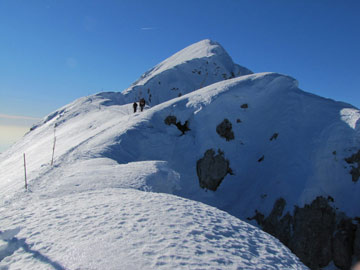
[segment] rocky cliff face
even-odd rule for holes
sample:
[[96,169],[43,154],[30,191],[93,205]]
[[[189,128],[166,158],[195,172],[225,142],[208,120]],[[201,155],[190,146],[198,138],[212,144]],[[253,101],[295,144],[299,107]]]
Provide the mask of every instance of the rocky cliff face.
[[303,207],[296,207],[292,215],[288,212],[284,215],[284,209],[287,202],[282,198],[278,199],[275,203],[270,215],[266,217],[258,211],[250,220],[255,219],[260,226],[267,232],[276,237],[287,246],[297,255],[304,264],[315,270],[325,267],[332,261],[339,269],[346,270],[350,269],[353,259],[359,259],[359,225],[355,225],[355,220],[348,217],[343,213],[338,212],[333,205],[334,202],[332,198],[317,197],[315,200]]

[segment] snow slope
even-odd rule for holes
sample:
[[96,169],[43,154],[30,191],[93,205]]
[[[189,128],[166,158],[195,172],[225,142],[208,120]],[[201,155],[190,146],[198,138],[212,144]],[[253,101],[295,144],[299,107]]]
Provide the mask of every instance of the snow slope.
[[[310,202],[320,195],[333,197],[335,206],[351,217],[360,216],[359,182],[353,182],[349,173],[352,167],[343,160],[360,150],[360,111],[351,105],[319,97],[300,90],[296,81],[290,77],[274,73],[248,74],[252,72],[236,65],[218,43],[206,40],[189,47],[169,58],[144,75],[123,93],[101,93],[79,99],[48,116],[9,150],[0,155],[0,205],[5,213],[12,213],[16,216],[34,212],[31,204],[40,206],[46,204],[59,210],[57,199],[69,204],[83,196],[92,198],[89,203],[97,204],[96,197],[104,198],[109,189],[109,200],[119,192],[128,193],[130,197],[151,196],[153,200],[160,198],[177,199],[156,194],[148,195],[135,190],[169,193],[211,205],[242,219],[253,216],[256,209],[268,216],[276,199],[284,197],[288,211]],[[228,174],[215,192],[200,188],[196,168],[197,162],[208,149],[221,150],[229,161],[233,175]],[[216,127],[226,118],[231,122],[235,139],[227,141],[216,133]],[[188,120],[190,130],[184,136],[174,125],[168,126],[163,122],[170,114],[183,123]],[[147,98],[148,106],[143,113],[133,113],[131,102],[141,97]],[[30,193],[25,196],[23,190],[23,153],[26,153]],[[0,231],[14,229],[14,220],[0,222]],[[28,198],[21,213],[17,213],[16,203],[24,197]],[[56,141],[54,166],[50,166],[54,136]],[[230,79],[232,71],[237,77]],[[223,245],[217,245],[218,249],[223,250]],[[185,95],[178,97],[177,91]],[[213,264],[208,268],[217,268]],[[277,133],[277,138],[270,140]],[[73,219],[69,224],[76,224]],[[117,206],[121,205],[121,198]],[[32,234],[29,230],[26,235]],[[171,264],[165,266],[171,268]]]
[[141,98],[145,98],[146,102],[152,106],[185,94],[219,81],[253,73],[248,69],[238,65],[233,62],[231,58],[219,43],[206,39],[191,45],[175,54],[145,73],[127,89],[121,93],[112,93],[109,97],[111,103],[120,105],[137,101]]
[[[256,209],[268,215],[274,201],[280,197],[286,198],[288,210],[292,211],[294,205],[302,206],[320,195],[333,197],[337,206],[350,216],[360,216],[360,209],[354,206],[360,203],[358,183],[351,182],[350,168],[343,159],[356,151],[360,145],[359,126],[359,111],[350,105],[322,98],[299,90],[296,81],[289,77],[272,73],[265,73],[245,76],[217,83],[179,98],[174,99],[137,114],[131,113],[131,104],[103,106],[104,99],[99,95],[79,100],[62,110],[53,118],[29,133],[1,157],[0,167],[2,172],[0,186],[5,201],[23,187],[22,155],[25,151],[28,158],[28,174],[34,189],[42,183],[55,192],[66,185],[66,181],[53,180],[63,175],[73,176],[76,167],[104,172],[93,185],[108,187],[105,179],[110,172],[123,186],[176,194],[215,206],[243,219],[252,216]],[[216,192],[207,192],[199,187],[195,163],[202,157],[206,149],[222,149],[235,175],[227,175]],[[216,133],[216,127],[225,117],[232,122],[235,140],[227,141]],[[169,115],[174,115],[183,122],[188,119],[191,131],[182,136],[175,126],[165,126],[164,119]],[[55,168],[50,167],[54,129],[56,132]],[[139,181],[135,173],[158,179],[157,185],[149,180]],[[279,134],[278,139],[269,141],[274,132]],[[247,109],[239,108],[244,103],[249,104]],[[145,169],[138,170],[132,166],[138,166]],[[257,162],[263,155],[265,160]]]
[[31,193],[25,194],[21,203],[16,203],[5,209],[1,209],[2,215],[0,238],[0,269],[58,269],[220,269],[306,269],[293,254],[277,240],[262,231],[219,210],[200,203],[164,194],[145,192],[128,189],[103,189],[38,200],[34,200]]

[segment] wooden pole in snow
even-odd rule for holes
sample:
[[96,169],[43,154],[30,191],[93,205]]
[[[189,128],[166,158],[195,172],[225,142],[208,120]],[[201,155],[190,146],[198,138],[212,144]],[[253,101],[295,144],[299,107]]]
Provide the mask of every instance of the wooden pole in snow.
[[27,191],[27,180],[26,165],[26,160],[25,153],[23,154],[24,164],[24,169],[25,183],[25,188]]
[[54,136],[53,149],[52,153],[51,166],[53,166],[54,154],[56,141],[55,130],[54,128]]

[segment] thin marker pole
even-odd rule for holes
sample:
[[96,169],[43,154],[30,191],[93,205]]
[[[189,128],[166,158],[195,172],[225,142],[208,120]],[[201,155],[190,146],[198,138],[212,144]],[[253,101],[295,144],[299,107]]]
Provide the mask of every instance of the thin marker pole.
[[27,191],[27,180],[26,165],[26,160],[25,153],[23,154],[24,164],[24,169],[25,183],[25,188]]
[[51,166],[53,166],[54,154],[56,141],[55,128],[54,131],[54,138],[53,149],[52,153]]

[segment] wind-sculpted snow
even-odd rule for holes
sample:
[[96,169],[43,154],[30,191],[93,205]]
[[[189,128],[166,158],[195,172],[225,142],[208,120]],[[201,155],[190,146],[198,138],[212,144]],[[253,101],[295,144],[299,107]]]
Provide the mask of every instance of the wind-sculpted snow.
[[256,228],[231,216],[226,213],[200,203],[179,198],[174,196],[119,189],[107,189],[107,190],[78,193],[54,199],[30,200],[31,194],[25,195],[27,197],[21,203],[17,203],[6,209],[2,209],[2,216],[0,238],[0,269],[17,269],[108,269],[246,269],[295,269],[306,269],[295,256],[276,239]]
[[341,113],[341,119],[348,124],[351,128],[360,130],[360,111],[356,109],[350,108],[344,108],[346,109],[341,110],[340,115]]
[[[46,117],[11,148],[0,156],[0,210],[13,209],[14,216],[37,214],[32,205],[40,207],[47,203],[56,212],[61,211],[58,201],[63,200],[68,204],[73,196],[78,199],[84,194],[94,200],[88,203],[96,208],[96,195],[101,197],[109,191],[109,199],[122,192],[139,195],[120,195],[117,207],[121,207],[121,196],[129,196],[141,204],[141,196],[150,196],[134,190],[170,193],[214,206],[244,220],[255,215],[255,211],[268,218],[275,202],[280,198],[286,199],[285,213],[292,214],[295,206],[300,207],[311,203],[316,197],[332,198],[334,206],[351,218],[360,215],[360,190],[358,154],[360,150],[359,110],[353,106],[307,93],[298,88],[298,82],[289,76],[273,73],[261,73],[244,75],[252,72],[239,70],[220,45],[210,41],[202,41],[173,56],[150,71],[123,93],[106,92],[79,99]],[[214,162],[208,162],[197,171],[197,165],[211,148],[226,159],[225,170],[212,168]],[[1,254],[13,253],[10,257],[22,250],[34,251],[27,241],[28,236],[24,234]],[[244,259],[239,253],[224,253],[223,246],[216,246],[222,250],[214,252],[225,255],[221,263],[234,262],[225,267],[233,268]],[[141,96],[146,98],[148,102],[144,112],[133,113],[132,102]],[[168,257],[163,261],[159,257],[160,248],[144,262],[156,268],[158,260],[171,268]],[[63,247],[57,257],[44,253],[42,259],[49,264],[63,263],[62,257]],[[14,218],[6,222],[0,219],[0,231],[20,226]],[[24,193],[23,152],[27,159],[28,193]],[[28,201],[21,213],[16,211],[16,203],[25,196]],[[202,262],[205,268],[225,268],[209,263],[210,259]],[[92,260],[91,253],[84,244],[84,258]],[[205,185],[203,180],[216,179],[215,185]],[[174,199],[170,197],[153,194],[154,198]],[[55,141],[54,164],[50,165]],[[67,224],[78,224],[76,219],[70,219]],[[69,231],[68,237],[76,236],[78,232],[75,228],[72,235]],[[190,249],[197,245],[191,237]],[[203,76],[206,69],[213,75]],[[175,263],[183,264],[180,257]],[[225,71],[224,76],[217,71]],[[108,253],[103,256],[114,256]]]
[[142,98],[146,99],[147,104],[153,106],[191,92],[216,82],[253,73],[249,70],[234,63],[231,58],[219,43],[207,39],[191,45],[175,54],[145,73],[134,83],[127,89],[122,92],[104,92],[81,98],[66,106],[52,113],[41,122],[33,127],[34,129],[51,120],[56,117],[61,116],[64,112],[73,110],[71,108],[90,106],[96,104],[96,106],[101,106],[124,105],[135,101],[137,102]]
[[[35,179],[45,179],[58,178],[67,171],[76,170],[77,163],[81,167],[84,161],[92,159],[92,167],[102,171],[104,157],[109,160],[105,175],[112,171],[117,172],[113,179],[121,178],[121,171],[136,171],[142,178],[137,177],[139,185],[127,184],[131,179],[119,180],[119,187],[131,187],[169,192],[216,206],[242,218],[252,217],[256,209],[268,215],[275,200],[281,197],[287,198],[288,210],[292,211],[293,206],[308,203],[318,196],[333,196],[338,207],[351,216],[360,215],[360,209],[352,206],[359,204],[358,185],[351,181],[351,166],[344,160],[358,151],[359,134],[344,118],[344,110],[351,110],[353,116],[359,111],[349,105],[322,98],[303,92],[297,88],[297,82],[289,77],[273,73],[263,73],[244,76],[220,82],[151,108],[147,107],[146,112],[133,114],[131,105],[103,105],[109,94],[90,99],[84,98],[64,108],[63,112],[29,133],[11,149],[0,157],[1,179],[0,184],[3,200],[11,199],[15,191],[23,188],[22,153],[26,153],[28,160],[29,187],[36,186]],[[211,196],[200,187],[196,172],[196,163],[208,149],[221,149],[229,161],[233,174],[227,175],[218,188]],[[128,165],[145,161],[161,161],[173,177],[168,188],[151,187],[145,178],[147,168],[144,173]],[[225,118],[233,123],[234,140],[226,141],[216,132],[216,128]],[[183,135],[174,125],[165,125],[164,120],[171,114],[181,123],[188,121],[190,130]],[[56,137],[55,168],[50,167],[54,132]],[[46,181],[46,185],[57,187],[56,181]],[[269,140],[275,134],[279,135],[276,140]],[[241,104],[248,104],[248,109],[241,108]],[[158,179],[168,179],[166,173]],[[65,189],[71,191],[71,185]],[[242,205],[252,205],[246,208]],[[102,187],[106,187],[104,180]]]
[[[360,209],[352,206],[359,204],[358,186],[354,186],[351,180],[351,168],[344,160],[359,149],[359,133],[350,126],[341,116],[341,112],[346,109],[359,112],[350,105],[326,99],[303,92],[297,88],[297,82],[292,78],[273,73],[264,73],[245,76],[214,84],[187,95],[162,104],[148,111],[139,122],[125,133],[118,136],[117,143],[105,150],[102,154],[123,163],[133,161],[132,157],[126,153],[132,153],[139,160],[167,160],[171,168],[180,173],[181,177],[180,183],[181,189],[176,194],[208,203],[226,210],[242,218],[251,217],[257,209],[268,215],[275,200],[281,197],[287,198],[288,210],[292,211],[294,206],[309,203],[318,196],[333,196],[338,207],[352,216],[360,215]],[[210,196],[199,188],[195,165],[208,149],[222,149],[230,163],[233,173],[225,178],[216,192]],[[216,126],[226,118],[232,122],[235,139],[231,141],[225,141],[216,133]],[[190,132],[182,136],[175,127],[163,125],[163,120],[171,114],[182,122],[189,121]],[[241,104],[248,104],[247,109],[241,108]],[[277,140],[270,139],[277,133]],[[241,123],[235,123],[238,118],[242,119]]]

